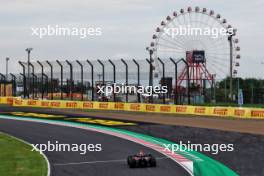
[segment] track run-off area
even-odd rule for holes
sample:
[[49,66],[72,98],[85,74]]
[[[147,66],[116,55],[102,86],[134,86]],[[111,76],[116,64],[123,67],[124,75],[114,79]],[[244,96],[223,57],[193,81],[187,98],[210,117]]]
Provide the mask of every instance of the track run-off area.
[[[149,147],[148,144],[142,144],[126,139],[112,135],[106,134],[96,130],[92,130],[76,128],[54,124],[29,121],[29,119],[13,119],[1,116],[0,117],[0,131],[4,132],[33,144],[44,144],[48,141],[54,142],[58,141],[65,144],[102,144],[102,151],[98,152],[87,152],[84,156],[77,152],[44,152],[50,163],[51,176],[70,176],[74,175],[83,176],[91,175],[95,176],[108,175],[143,175],[141,176],[150,175],[159,175],[164,174],[168,176],[178,174],[184,176],[190,175],[185,169],[172,159]],[[152,153],[156,158],[157,156],[158,167],[154,168],[147,168],[131,169],[127,166],[126,159],[127,156],[137,153],[139,150],[143,150],[148,153]]]
[[[109,127],[99,125],[79,123],[74,121],[66,121],[46,119],[34,118],[25,116],[21,117],[12,115],[0,115],[0,131],[4,132],[33,144],[44,144],[48,141],[70,144],[102,144],[102,151],[96,152],[87,152],[84,156],[77,152],[44,152],[50,163],[51,175],[76,175],[80,176],[85,175],[159,175],[163,174],[168,175],[184,175],[205,176],[209,175],[222,176],[232,176],[237,174],[222,164],[206,156],[194,151],[190,152],[173,153],[164,149],[164,144],[172,144],[172,142],[162,139],[125,130]],[[157,159],[158,166],[155,168],[149,168],[129,169],[126,163],[126,156],[134,154],[140,150],[143,150],[147,153],[153,154]]]

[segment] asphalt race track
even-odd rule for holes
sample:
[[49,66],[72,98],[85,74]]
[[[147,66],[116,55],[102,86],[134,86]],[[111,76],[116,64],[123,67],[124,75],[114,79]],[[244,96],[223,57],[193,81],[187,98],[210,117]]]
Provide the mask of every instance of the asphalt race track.
[[[82,155],[78,152],[45,152],[45,153],[49,160],[51,167],[51,175],[54,176],[122,176],[126,175],[127,176],[131,175],[136,176],[158,176],[163,175],[170,176],[174,175],[184,176],[189,175],[182,167],[172,160],[165,157],[161,154],[151,149],[145,147],[139,144],[116,137],[104,134],[76,128],[60,126],[35,122],[29,122],[14,120],[0,119],[0,131],[14,136],[33,144],[47,144],[47,141],[63,143],[70,144],[102,144],[103,151],[97,152],[88,152],[84,155]],[[143,168],[129,169],[126,163],[126,156],[137,153],[137,152],[142,149],[148,153],[151,153],[158,158],[156,168]]]

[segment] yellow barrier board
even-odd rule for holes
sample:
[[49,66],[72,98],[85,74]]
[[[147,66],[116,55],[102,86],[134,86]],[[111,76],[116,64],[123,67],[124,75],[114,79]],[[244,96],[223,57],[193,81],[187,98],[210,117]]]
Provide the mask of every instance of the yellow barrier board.
[[250,117],[255,118],[264,118],[264,109],[251,109]]
[[152,104],[135,103],[111,102],[101,102],[79,101],[55,100],[35,100],[25,99],[10,97],[0,97],[0,104],[11,104],[14,106],[42,107],[45,108],[63,108],[68,109],[66,108],[76,109],[105,110],[128,111],[138,112],[159,113],[183,114],[210,116],[228,117],[247,118],[260,118],[264,119],[264,109],[258,108],[252,108],[230,107],[215,107],[199,106],[177,105]]
[[12,105],[13,103],[14,97],[0,97],[0,104],[7,104]]

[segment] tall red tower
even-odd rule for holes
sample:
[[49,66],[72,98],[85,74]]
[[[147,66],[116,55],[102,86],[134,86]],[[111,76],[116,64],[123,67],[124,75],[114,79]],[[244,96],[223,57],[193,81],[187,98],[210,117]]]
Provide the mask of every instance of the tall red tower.
[[[179,75],[177,83],[177,87],[180,88],[185,87],[181,84],[185,84],[183,83],[188,80],[187,75],[187,71],[189,66],[189,78],[191,90],[195,90],[195,92],[199,92],[202,93],[201,89],[205,88],[204,85],[205,87],[204,81],[210,82],[208,83],[211,85],[213,85],[213,76],[208,70],[206,66],[206,64],[205,51],[201,50],[194,50],[192,51],[187,51],[186,54],[186,60],[188,64],[188,68],[187,65],[186,65]],[[180,90],[182,89],[177,89]]]

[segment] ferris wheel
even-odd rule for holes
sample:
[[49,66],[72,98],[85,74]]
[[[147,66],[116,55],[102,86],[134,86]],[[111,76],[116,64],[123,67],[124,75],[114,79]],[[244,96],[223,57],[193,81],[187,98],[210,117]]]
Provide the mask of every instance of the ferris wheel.
[[[179,12],[174,12],[163,21],[161,23],[156,29],[155,33],[152,37],[152,41],[150,45],[147,49],[152,51],[155,64],[155,77],[161,77],[161,70],[158,58],[163,59],[172,58],[176,60],[182,58],[186,59],[190,68],[190,79],[194,81],[203,79],[212,80],[212,76],[219,79],[229,76],[234,77],[237,73],[238,68],[240,65],[239,60],[241,57],[239,53],[240,49],[238,45],[237,30],[228,23],[226,19],[222,18],[220,14],[216,14],[213,10],[208,10],[204,8],[195,7],[195,8],[188,7],[186,10],[181,8]],[[182,67],[182,72],[178,78],[184,80],[184,74],[187,71]]]

